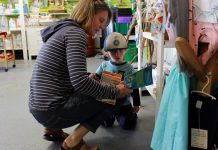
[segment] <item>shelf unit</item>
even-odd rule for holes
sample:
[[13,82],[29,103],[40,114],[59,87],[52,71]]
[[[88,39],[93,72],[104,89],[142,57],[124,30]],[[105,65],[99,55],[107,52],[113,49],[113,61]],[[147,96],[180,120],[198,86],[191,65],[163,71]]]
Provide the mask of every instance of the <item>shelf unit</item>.
[[[23,1],[19,1],[19,13],[9,14],[0,14],[0,17],[7,17],[7,22],[9,19],[10,18],[17,18],[19,17],[20,24],[20,28],[18,29],[12,29],[10,30],[9,28],[7,32],[11,32],[13,35],[17,34],[21,34],[21,43],[22,47],[15,47],[15,50],[22,50],[23,52],[23,56],[24,60],[27,60],[28,58],[28,56],[26,44],[25,22],[25,16],[28,16],[28,14],[25,14],[23,10],[23,5],[24,7]],[[8,49],[10,49],[9,47]]]
[[[156,85],[151,85],[146,87],[151,95],[154,95],[152,96],[157,102],[158,107],[162,96],[163,86],[163,72],[164,56],[164,37],[162,33],[158,33],[158,34],[154,36],[152,33],[147,33],[143,32],[143,38],[145,38],[155,41],[157,45],[157,81]],[[156,95],[154,92],[152,91],[156,91]],[[156,88],[156,90],[153,89]],[[150,36],[148,35],[150,34]]]
[[[14,47],[15,45],[14,50],[22,50],[23,52],[23,58],[26,59],[27,59],[27,53],[25,53],[25,49],[23,49],[23,46],[25,42],[25,39],[23,39],[22,34],[23,30],[22,32],[22,26],[24,25],[21,25],[21,27],[16,29],[10,29],[9,26],[9,22],[10,18],[19,19],[20,23],[22,22],[21,19],[23,17],[17,18],[22,15],[18,14],[0,14],[0,18],[5,17],[6,17],[6,20],[5,20],[8,27],[7,30],[4,30],[0,29],[1,30],[7,32],[5,31],[12,33],[13,37],[13,39],[14,43],[18,43],[16,44],[18,45],[14,44]],[[6,48],[9,49],[11,49],[10,44],[6,44]],[[21,39],[20,37],[18,42],[16,36],[19,35],[20,34]]]
[[26,37],[26,33],[25,20],[25,15],[28,15],[24,13],[24,5],[23,1],[19,0],[19,10],[20,18],[21,32],[22,42],[23,56],[24,60],[27,60],[28,58],[28,54],[26,41],[27,41]]
[[[144,32],[142,33],[143,37],[144,38],[149,39],[155,42],[156,42],[158,51],[157,52],[157,85],[152,85],[146,86],[146,88],[151,95],[154,100],[160,100],[162,95],[163,87],[163,75],[164,69],[163,71],[164,61],[164,53],[167,47],[168,48],[175,48],[175,43],[164,40],[164,38],[163,34],[159,33]],[[167,68],[171,68],[169,66],[169,64]],[[157,96],[155,93],[157,92]],[[157,90],[156,89],[157,87]]]
[[[5,21],[3,26],[3,22],[2,21],[0,27],[0,31],[5,32],[12,33],[12,35],[19,34],[21,34],[21,30],[19,29],[10,29],[9,25],[9,21],[11,18],[16,19],[18,19],[19,14],[0,14],[0,20]],[[6,44],[6,50],[7,49],[11,49],[11,44]],[[19,47],[20,48],[16,48],[16,46],[14,43],[15,48],[13,49],[18,50],[23,49]],[[13,40],[15,44],[15,40],[16,40],[13,35]],[[2,46],[2,44],[0,50],[4,49],[2,47]],[[6,39],[6,43],[7,43],[8,39]]]
[[[138,69],[141,69],[142,67],[142,58],[143,42],[143,38],[146,38],[154,41],[157,45],[157,81],[156,85],[154,85],[146,86],[146,88],[156,103],[156,116],[159,109],[160,101],[162,96],[163,86],[162,87],[163,79],[163,72],[164,54],[164,35],[161,33],[160,33],[142,32],[142,13],[141,0],[137,0],[137,11],[138,19],[137,21],[139,33],[138,35],[139,37],[138,56]],[[156,89],[156,90],[153,89],[157,88]],[[155,91],[156,93],[153,92]]]

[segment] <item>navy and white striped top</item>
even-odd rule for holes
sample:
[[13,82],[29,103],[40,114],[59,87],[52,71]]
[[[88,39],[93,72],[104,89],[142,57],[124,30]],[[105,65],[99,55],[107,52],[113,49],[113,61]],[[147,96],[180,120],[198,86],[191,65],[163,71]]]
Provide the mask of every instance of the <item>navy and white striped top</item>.
[[46,28],[42,36],[44,43],[40,51],[35,64],[30,84],[29,106],[31,110],[36,110],[43,111],[55,109],[66,103],[70,95],[71,95],[76,91],[100,99],[104,98],[115,99],[120,91],[117,88],[104,85],[102,85],[98,82],[88,77],[87,72],[86,54],[87,42],[87,36],[85,32],[81,27],[70,24],[68,19],[68,26],[66,21],[61,21],[54,25]]

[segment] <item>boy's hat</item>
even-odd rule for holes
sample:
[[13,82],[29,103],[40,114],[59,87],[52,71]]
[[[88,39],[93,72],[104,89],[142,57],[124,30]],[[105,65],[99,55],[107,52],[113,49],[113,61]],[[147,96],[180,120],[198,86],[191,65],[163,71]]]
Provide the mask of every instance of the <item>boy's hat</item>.
[[127,49],[128,47],[126,39],[123,35],[117,32],[112,32],[105,40],[104,45],[104,49],[105,51],[109,51],[123,49]]

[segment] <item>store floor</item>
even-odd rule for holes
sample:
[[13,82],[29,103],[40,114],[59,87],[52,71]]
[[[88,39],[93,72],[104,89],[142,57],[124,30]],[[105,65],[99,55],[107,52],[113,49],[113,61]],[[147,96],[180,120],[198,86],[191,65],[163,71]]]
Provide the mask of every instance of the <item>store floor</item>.
[[[33,67],[34,61],[17,60],[17,64],[16,68],[9,68],[8,72],[4,72],[3,66],[4,65],[0,64],[0,129],[0,150],[59,150],[60,144],[62,143],[55,143],[43,140],[42,138],[43,130],[42,126],[36,122],[29,112],[28,109],[28,102],[29,82]],[[105,129],[100,127],[95,134],[91,133],[88,134],[85,139],[86,142],[91,145],[98,145],[101,150],[150,150],[150,144],[152,133],[154,126],[155,107],[155,103],[153,99],[149,96],[143,96],[141,101],[144,109],[140,110],[138,122],[136,130],[132,131],[125,131],[119,128],[116,123],[113,128],[109,129]],[[93,56],[92,58],[88,58],[88,71],[93,72],[102,60]],[[66,129],[67,132],[71,131],[76,126]],[[11,64],[8,65],[12,66]]]

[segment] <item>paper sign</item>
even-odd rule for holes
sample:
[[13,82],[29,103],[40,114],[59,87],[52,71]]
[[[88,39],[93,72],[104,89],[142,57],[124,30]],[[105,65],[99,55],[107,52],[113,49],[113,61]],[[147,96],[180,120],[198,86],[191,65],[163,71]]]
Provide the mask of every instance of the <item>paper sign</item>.
[[207,142],[208,144],[208,131],[206,130],[191,128],[191,147],[201,148],[203,149],[207,149],[208,147]]

